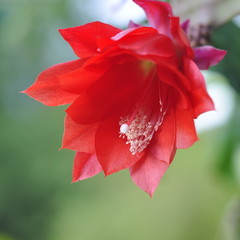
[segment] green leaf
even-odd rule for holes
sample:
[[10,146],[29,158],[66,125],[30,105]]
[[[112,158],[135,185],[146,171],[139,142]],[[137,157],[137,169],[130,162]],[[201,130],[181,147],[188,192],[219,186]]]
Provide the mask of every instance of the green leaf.
[[240,92],[240,43],[239,39],[240,33],[240,28],[237,27],[234,23],[230,22],[229,23],[215,30],[212,35],[212,45],[221,49],[227,50],[227,54],[222,62],[215,67],[213,69],[219,72],[220,72],[226,76],[229,82],[237,93],[239,94]]

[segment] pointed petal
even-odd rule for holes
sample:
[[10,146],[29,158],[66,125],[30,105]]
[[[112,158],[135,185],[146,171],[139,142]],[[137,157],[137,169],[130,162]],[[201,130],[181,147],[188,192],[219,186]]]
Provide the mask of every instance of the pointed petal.
[[64,63],[53,66],[42,72],[38,77],[35,83],[22,93],[24,93],[48,106],[56,106],[61,105],[68,104],[72,102],[76,99],[78,95],[74,93],[68,91],[68,89],[73,89],[76,83],[76,78],[78,81],[78,74],[86,60],[82,59],[81,60],[77,60]]
[[198,117],[200,114],[209,111],[214,110],[214,104],[212,100],[208,94],[206,88],[205,80],[197,65],[191,60],[187,58],[185,58],[183,62],[184,64],[184,73],[187,77],[192,86],[192,90],[190,92],[190,97],[193,108],[194,114],[194,118]]
[[94,148],[95,140],[95,135],[98,125],[99,124],[88,125],[84,125],[78,124],[71,119],[69,115],[67,115],[65,119],[64,135],[63,138],[62,143],[62,147],[60,148],[70,149],[76,151],[83,152],[87,152],[91,153],[95,152],[95,146]]
[[188,32],[190,27],[190,20],[189,19],[185,20],[181,25],[181,27],[187,35]]
[[198,139],[196,132],[195,125],[193,119],[193,115],[191,111],[192,110],[181,110],[177,108],[175,109],[176,127],[176,147],[179,148],[187,148],[194,144]]
[[170,26],[169,28],[170,21],[169,17],[173,15],[172,10],[172,9],[169,3],[159,1],[147,0],[133,0],[134,2],[144,9],[145,12],[147,16],[149,24],[153,27],[157,29],[160,33],[168,34],[169,32]]
[[180,21],[179,17],[170,17],[171,33],[175,42],[175,44],[177,48],[180,55],[181,56],[187,55],[189,59],[190,58],[193,59],[194,57],[194,53],[189,40],[186,34],[180,25]]
[[131,20],[130,19],[128,26],[128,28],[132,28],[141,27],[141,25],[139,24],[137,24]]
[[102,169],[95,155],[87,153],[77,152],[74,159],[74,164],[73,171],[72,182],[74,182],[86,179],[94,176],[97,174],[102,171]]
[[110,25],[99,22],[93,22],[77,27],[69,28],[65,29],[61,29],[59,30],[64,39],[70,44],[74,51],[77,56],[85,58],[94,55],[99,52],[98,51],[97,40],[101,38],[110,38],[121,31],[121,30]]
[[119,138],[119,127],[120,129],[119,122],[120,118],[110,119],[107,121],[101,123],[96,134],[95,146],[96,148],[96,154],[99,161],[106,176],[111,174],[130,167],[137,162],[143,153],[139,154],[132,155],[129,149],[129,145],[126,144],[126,139]]
[[202,46],[204,47],[200,47],[194,48],[195,59],[194,60],[198,67],[203,70],[207,70],[208,68],[217,64],[223,59],[227,52],[223,50],[218,49],[211,46]]
[[176,150],[176,130],[175,115],[173,106],[170,104],[168,108],[168,110],[162,124],[152,140],[151,145],[150,145],[148,150],[155,159],[161,160],[169,164],[171,163],[175,154]]
[[162,177],[168,168],[170,166],[165,162],[158,159],[157,159],[151,155],[146,153],[143,158],[130,168],[130,173],[131,177],[135,184],[145,191],[147,193],[152,197],[154,192],[156,189]]

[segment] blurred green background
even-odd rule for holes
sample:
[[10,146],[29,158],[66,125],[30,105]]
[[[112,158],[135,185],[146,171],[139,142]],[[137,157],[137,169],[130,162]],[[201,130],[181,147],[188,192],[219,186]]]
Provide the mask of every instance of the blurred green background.
[[[143,240],[147,239],[156,240],[239,240],[240,205],[238,192],[239,186],[240,124],[239,95],[240,31],[236,24],[229,22],[214,31],[212,41],[217,46],[228,50],[229,54],[225,61],[213,70],[224,75],[224,87],[232,88],[235,107],[228,121],[223,125],[205,131],[200,134],[200,140],[189,150],[179,150],[171,167],[163,178],[153,199],[133,184],[126,170],[105,178],[101,173],[96,177],[71,185],[71,172],[74,153],[67,150],[59,151],[63,129],[64,107],[54,108],[46,107],[24,95],[19,93],[33,83],[37,75],[49,66],[76,58],[69,47],[60,36],[57,29],[75,26],[97,20],[102,13],[97,12],[97,0],[86,1],[46,0],[0,0],[0,55],[1,59],[0,70],[1,75],[0,114],[1,133],[0,144],[0,240],[91,240],[100,239],[111,240],[134,239]],[[218,79],[209,79],[217,84]]]

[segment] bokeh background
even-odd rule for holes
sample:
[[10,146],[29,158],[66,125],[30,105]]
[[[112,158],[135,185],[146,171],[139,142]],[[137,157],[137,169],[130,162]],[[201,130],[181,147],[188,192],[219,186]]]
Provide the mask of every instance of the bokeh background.
[[[193,7],[188,0],[173,0],[175,12],[186,19],[191,15],[196,28],[204,20],[204,24],[217,26],[211,33],[211,43],[220,48],[228,50],[228,55],[220,65],[205,73],[210,91],[216,102],[217,112],[203,115],[198,123],[200,140],[189,150],[179,150],[173,163],[166,174],[152,199],[133,184],[126,170],[105,178],[101,175],[71,185],[71,172],[74,153],[67,150],[59,150],[63,129],[64,107],[53,108],[45,106],[18,92],[27,88],[41,71],[54,64],[71,60],[76,58],[67,44],[61,37],[56,29],[71,27],[98,20],[126,28],[130,17],[138,22],[145,22],[143,12],[137,7],[132,6],[129,0],[40,0],[0,0],[0,81],[1,86],[0,107],[0,240],[93,240],[97,239],[112,240],[133,239],[144,240],[148,239],[155,240],[163,239],[170,240],[240,240],[240,203],[239,194],[240,172],[240,45],[240,31],[238,18],[232,18],[239,13],[239,2],[233,0],[225,1],[215,0],[195,1]],[[209,11],[209,5],[215,6]],[[208,15],[203,15],[208,10]]]

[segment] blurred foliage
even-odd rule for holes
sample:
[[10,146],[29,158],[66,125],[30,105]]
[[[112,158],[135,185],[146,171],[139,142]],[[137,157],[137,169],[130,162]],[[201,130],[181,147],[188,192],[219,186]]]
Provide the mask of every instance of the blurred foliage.
[[[224,239],[221,227],[222,212],[226,205],[237,190],[237,186],[225,181],[215,173],[214,159],[220,159],[217,163],[223,173],[233,177],[236,164],[237,143],[239,143],[239,98],[236,102],[236,108],[229,124],[225,128],[213,130],[200,136],[200,141],[187,151],[179,151],[173,164],[163,179],[157,192],[151,201],[143,192],[133,185],[126,170],[106,179],[101,175],[80,183],[70,184],[73,153],[69,151],[57,151],[61,143],[64,113],[62,108],[52,108],[43,106],[19,92],[31,84],[39,72],[51,65],[75,58],[70,49],[60,36],[56,29],[82,24],[89,21],[88,13],[83,8],[85,1],[52,0],[48,1],[0,0],[0,55],[2,60],[0,67],[1,76],[0,115],[1,132],[0,145],[1,166],[0,173],[0,240],[59,240],[132,239],[203,240],[230,240]],[[228,58],[215,70],[221,72],[229,78],[234,89],[239,89],[239,67],[239,42],[237,38],[240,30],[230,23],[214,33],[213,40],[219,47],[229,50]]]
[[233,113],[234,113],[231,118],[228,125],[225,130],[221,131],[223,132],[221,133],[225,135],[221,144],[222,145],[219,151],[218,158],[218,164],[217,164],[221,174],[225,176],[230,180],[235,182],[236,183],[240,184],[240,162],[239,164],[240,156],[240,134],[239,136],[240,130],[240,107],[239,109],[240,104],[240,100],[239,96],[237,96]]
[[[51,48],[52,40],[48,42],[51,35],[50,30],[50,24],[54,29],[63,24],[65,18],[67,23],[66,1],[51,2],[47,3],[28,1],[9,1],[0,4],[0,53],[2,60],[0,65],[2,94],[0,96],[0,123],[2,127],[0,143],[1,143],[0,153],[1,157],[0,180],[0,231],[5,232],[17,239],[35,240],[47,239],[49,224],[51,217],[56,210],[56,205],[54,201],[58,191],[61,187],[59,181],[64,174],[59,168],[50,168],[48,164],[56,160],[56,156],[52,158],[51,149],[57,149],[60,144],[56,144],[54,137],[58,136],[58,142],[61,137],[61,132],[58,128],[53,131],[54,125],[50,128],[40,124],[49,121],[42,118],[43,116],[37,109],[41,109],[38,103],[30,102],[18,91],[22,90],[31,83],[38,73],[51,62],[51,55],[48,56],[46,45]],[[49,111],[50,116],[54,119],[56,115],[51,115]],[[57,54],[52,58],[56,61]],[[48,142],[49,135],[52,136]]]
[[13,239],[8,236],[4,234],[0,234],[0,240],[15,240]]
[[235,98],[235,104],[233,114],[230,120],[228,125],[223,133],[225,134],[225,137],[219,152],[218,166],[221,173],[226,176],[230,179],[235,181],[239,183],[240,177],[240,168],[239,163],[240,157],[239,153],[240,141],[240,106],[240,66],[240,44],[239,40],[240,32],[240,28],[236,26],[233,22],[229,22],[215,30],[212,36],[212,44],[217,47],[227,50],[227,54],[224,61],[223,61],[213,69],[225,75],[230,84],[237,94]]
[[235,195],[228,204],[226,208],[222,224],[222,226],[224,230],[224,236],[226,240],[239,240],[240,232],[240,199],[238,195]]
[[217,47],[221,49],[224,49],[228,52],[224,60],[218,65],[214,68],[215,70],[220,72],[226,76],[235,91],[236,90],[239,94],[240,92],[240,43],[239,39],[240,35],[240,28],[236,26],[233,22],[229,22],[215,30],[212,35],[212,44]]

